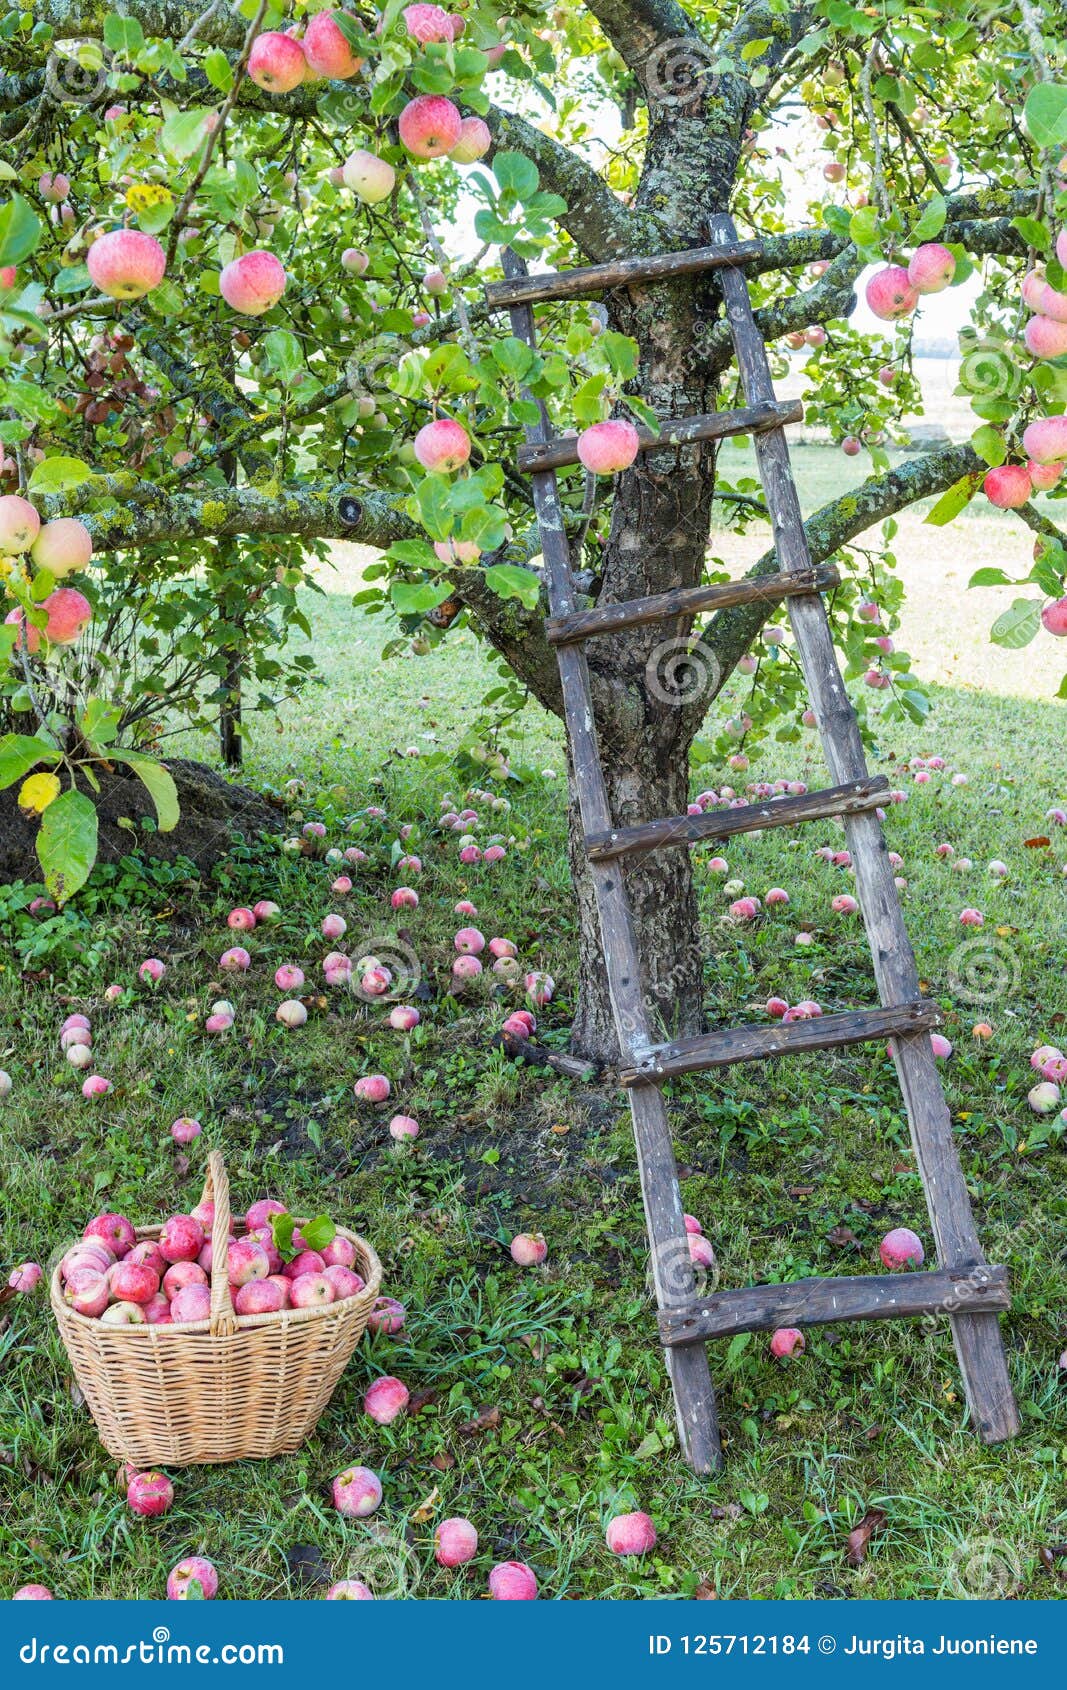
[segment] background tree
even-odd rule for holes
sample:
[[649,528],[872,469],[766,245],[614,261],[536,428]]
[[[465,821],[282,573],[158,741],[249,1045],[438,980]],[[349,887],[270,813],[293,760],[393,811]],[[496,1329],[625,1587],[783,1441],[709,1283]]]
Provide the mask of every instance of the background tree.
[[[6,273],[0,435],[11,471],[45,516],[83,518],[109,571],[161,546],[217,544],[227,573],[260,556],[258,537],[349,538],[387,549],[360,601],[399,617],[400,637],[424,650],[465,617],[505,658],[514,684],[559,711],[528,488],[511,467],[531,388],[565,426],[582,427],[616,410],[662,418],[734,404],[737,384],[713,278],[613,291],[603,303],[541,312],[542,356],[533,360],[483,305],[500,242],[556,266],[704,245],[709,214],[727,209],[764,247],[750,274],[767,340],[805,339],[808,418],[862,442],[872,461],[868,481],[810,518],[812,554],[843,564],[831,617],[852,678],[873,674],[884,719],[922,718],[927,704],[904,653],[880,649],[901,602],[892,570],[893,513],[915,500],[943,495],[934,518],[950,521],[992,466],[1026,461],[1020,433],[1033,416],[1063,412],[1067,379],[1054,334],[1036,359],[1020,338],[1019,279],[1041,257],[1056,296],[1063,279],[1052,245],[1067,196],[1055,166],[1067,139],[1067,93],[1058,86],[1065,8],[957,3],[605,0],[578,7],[456,5],[461,34],[432,6],[321,13],[319,5],[42,2],[1,20],[0,132],[11,197],[0,214],[0,262]],[[621,824],[685,809],[694,743],[767,613],[753,606],[715,616],[698,635],[688,620],[596,641],[589,649],[612,803]],[[742,527],[762,518],[754,488],[730,480],[712,445],[652,450],[614,481],[564,477],[576,561],[592,599],[615,600],[697,583],[722,567],[707,557],[712,522]],[[905,261],[925,241],[952,252],[957,283],[980,272],[962,373],[976,412],[973,443],[936,449],[891,470],[884,449],[899,415],[919,403],[909,355],[914,302],[884,340],[849,327],[857,280],[870,263]],[[667,852],[629,869],[653,1000],[679,1033],[699,1025],[702,964],[689,862]],[[763,640],[744,705],[709,729],[701,751],[718,777],[767,732],[797,738],[804,701],[789,644]],[[99,293],[85,263],[98,236],[122,227],[154,237],[166,258],[163,280],[132,302]],[[583,934],[576,1044],[596,1056],[615,1052],[576,815],[570,831]],[[1064,556],[1055,526],[1028,503],[1029,485],[1013,503],[1040,537],[1037,588],[995,636],[1018,643],[1037,633],[1042,599],[1063,593]],[[285,293],[263,314],[240,313],[219,292],[222,267],[261,248],[285,266]],[[410,104],[429,95],[486,124],[460,158],[488,142],[482,165],[416,157],[436,146]],[[102,347],[136,359],[146,390],[98,421],[87,362]],[[428,472],[411,451],[417,430],[439,416],[460,420],[472,445],[458,472]],[[825,191],[798,207],[795,157],[824,159]],[[310,64],[294,87],[281,29],[303,34]],[[7,584],[32,622],[32,581],[16,567]],[[881,524],[878,541],[853,554],[848,543]]]

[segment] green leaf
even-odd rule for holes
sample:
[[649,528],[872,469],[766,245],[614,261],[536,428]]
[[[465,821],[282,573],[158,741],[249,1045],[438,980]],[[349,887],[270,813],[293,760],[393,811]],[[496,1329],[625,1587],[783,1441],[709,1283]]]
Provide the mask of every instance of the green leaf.
[[912,231],[912,239],[916,242],[932,241],[942,232],[947,216],[947,202],[943,196],[935,195],[927,204]]
[[42,460],[34,469],[29,479],[28,492],[44,495],[58,494],[72,490],[93,475],[92,469],[79,458],[56,456]]
[[0,207],[0,267],[15,266],[33,253],[41,237],[42,225],[30,206],[17,192]]
[[1024,105],[1024,118],[1030,134],[1036,146],[1044,150],[1056,148],[1067,142],[1067,86],[1050,82],[1037,83],[1031,90]]
[[1007,459],[1007,447],[1002,432],[989,424],[984,424],[971,435],[971,444],[975,452],[991,467],[1002,465]]
[[44,811],[37,838],[37,854],[42,868],[47,889],[61,906],[85,884],[96,861],[98,840],[98,822],[96,808],[88,796],[70,787]]
[[232,88],[234,79],[233,72],[226,54],[219,48],[212,48],[205,56],[203,62],[203,70],[210,84],[223,94],[228,94]]
[[1020,234],[1029,246],[1041,251],[1047,251],[1051,245],[1051,238],[1048,230],[1044,224],[1036,219],[1024,216],[1019,216],[1011,220],[1013,226]]
[[994,623],[990,631],[990,638],[992,642],[1006,649],[1019,649],[1029,644],[1035,637],[1040,626],[1041,600],[1015,599],[1012,604]]
[[60,752],[35,736],[15,734],[0,735],[0,789],[6,788],[27,774],[40,763],[56,764],[60,759]]
[[156,811],[159,832],[171,832],[176,826],[181,815],[177,789],[172,776],[161,762],[145,753],[125,750],[109,752],[111,757],[128,765],[148,790]]
[[540,177],[536,165],[522,153],[505,151],[495,155],[493,162],[493,172],[502,191],[511,191],[520,201],[535,193],[539,185]]
[[535,572],[510,563],[486,567],[484,574],[487,587],[504,600],[516,598],[529,610],[536,610],[541,594],[541,577]]
[[416,499],[419,518],[432,540],[439,541],[446,539],[450,533],[453,513],[451,484],[445,476],[440,474],[427,474],[417,488]]
[[300,342],[292,332],[286,329],[275,329],[264,337],[262,344],[269,366],[288,384],[292,379],[304,366],[303,352]]
[[95,747],[101,747],[110,744],[116,736],[121,718],[121,709],[100,698],[90,698],[79,720],[78,725],[83,737]]
[[390,598],[398,615],[424,614],[445,601],[451,595],[452,587],[448,582],[435,582],[409,583],[398,581],[391,584]]
[[534,361],[534,354],[524,342],[515,336],[507,336],[491,345],[491,356],[494,362],[503,373],[515,380],[520,380],[526,375]]
[[284,1259],[289,1260],[296,1254],[293,1244],[293,1233],[295,1229],[295,1218],[287,1212],[280,1214],[274,1214],[269,1218],[275,1246]]
[[206,132],[203,124],[208,112],[202,108],[194,108],[187,111],[178,111],[168,118],[159,132],[159,137],[163,148],[178,160],[185,159],[198,150],[205,138]]
[[309,1249],[320,1251],[332,1242],[336,1235],[337,1230],[335,1225],[326,1214],[321,1214],[300,1226],[299,1230]]
[[1018,584],[1002,570],[996,567],[988,567],[977,570],[968,581],[968,587],[986,587]]
[[951,487],[940,497],[924,519],[928,525],[943,526],[954,520],[970,502],[976,492],[981,478],[975,475],[964,477]]
[[140,23],[134,18],[110,14],[104,20],[103,36],[105,45],[112,51],[127,61],[132,61],[143,48],[145,44],[145,37]]

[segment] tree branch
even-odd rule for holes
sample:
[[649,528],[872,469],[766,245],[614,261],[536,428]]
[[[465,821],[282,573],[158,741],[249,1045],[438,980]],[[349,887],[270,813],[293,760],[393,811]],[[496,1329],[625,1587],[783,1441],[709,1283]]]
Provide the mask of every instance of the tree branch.
[[[803,524],[813,563],[820,563],[867,529],[915,502],[939,494],[968,475],[980,473],[987,467],[969,445],[949,446],[903,463],[884,475],[871,477],[858,488],[821,507]],[[750,648],[768,617],[778,612],[778,604],[759,603],[718,612],[702,630],[701,643],[710,647],[720,668],[721,678],[715,697],[741,657]],[[775,551],[769,548],[745,574],[753,576],[775,572],[779,567]],[[712,700],[705,694],[695,705],[701,720]]]
[[558,220],[585,256],[595,263],[640,252],[642,228],[654,251],[660,235],[649,220],[639,218],[618,200],[612,191],[591,166],[518,115],[491,104],[485,116],[496,148],[520,150],[538,166],[544,186],[567,200],[568,209]]

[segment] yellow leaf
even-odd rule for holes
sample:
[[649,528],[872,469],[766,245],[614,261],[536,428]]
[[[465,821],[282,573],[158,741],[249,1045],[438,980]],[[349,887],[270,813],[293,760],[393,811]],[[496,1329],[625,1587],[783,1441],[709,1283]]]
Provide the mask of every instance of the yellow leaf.
[[128,189],[125,196],[125,202],[133,211],[143,211],[154,205],[168,203],[174,198],[171,190],[162,184],[148,183],[136,183]]
[[23,812],[29,816],[40,815],[59,797],[62,789],[60,781],[57,776],[51,773],[38,773],[29,776],[23,783],[19,793],[18,803]]

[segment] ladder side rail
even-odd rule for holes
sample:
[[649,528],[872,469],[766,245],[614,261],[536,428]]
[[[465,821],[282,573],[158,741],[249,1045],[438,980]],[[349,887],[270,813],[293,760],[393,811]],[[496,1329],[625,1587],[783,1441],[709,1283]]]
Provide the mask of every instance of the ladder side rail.
[[[631,1097],[631,1112],[657,1308],[683,1307],[694,1299],[696,1285],[666,1104],[660,1088],[648,1087]],[[642,994],[639,956],[630,903],[621,868],[591,865],[613,1014],[622,1050],[648,1047],[652,1037]],[[557,652],[574,779],[585,832],[606,830],[612,825],[595,728],[588,668],[582,648],[568,645]],[[705,1345],[665,1350],[666,1366],[673,1393],[679,1444],[688,1465],[700,1475],[719,1471],[723,1464],[716,1404]],[[554,471],[534,476],[532,486],[541,536],[550,607],[554,616],[566,615],[575,608],[570,555]],[[536,341],[532,310],[525,305],[510,308],[511,331],[534,350]],[[545,405],[539,402],[540,420],[526,429],[529,442],[544,442],[553,436]],[[525,276],[526,264],[506,248],[501,257],[508,278]]]
[[[984,1260],[928,1035],[894,1039],[894,1061],[908,1116],[940,1265],[946,1270],[981,1265]],[[917,966],[902,914],[880,822],[873,813],[845,817],[846,838],[853,855],[858,893],[882,1002],[890,1006],[920,996]],[[788,610],[832,780],[838,783],[864,778],[868,771],[858,724],[842,679],[823,602],[801,597],[789,601]],[[995,1315],[958,1315],[952,1318],[953,1334],[973,1419],[985,1442],[1013,1436],[1020,1424],[1007,1370],[1002,1337]],[[784,433],[779,430],[753,438],[781,567],[787,570],[811,569],[812,565]],[[753,318],[747,285],[738,268],[721,270],[721,287],[747,401],[760,402],[774,392],[766,349]],[[724,244],[736,238],[730,217],[715,217],[711,226],[713,240]]]

